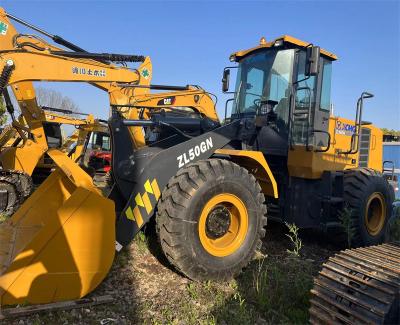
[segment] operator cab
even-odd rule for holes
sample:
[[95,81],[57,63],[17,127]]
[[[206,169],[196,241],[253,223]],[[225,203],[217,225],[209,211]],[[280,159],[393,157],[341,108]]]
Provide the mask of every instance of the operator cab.
[[[333,54],[312,45],[289,36],[284,36],[268,43],[262,38],[259,46],[232,54],[230,60],[238,63],[236,84],[232,106],[232,112],[229,120],[242,119],[244,126],[243,142],[254,150],[261,151],[265,154],[287,156],[289,148],[296,146],[304,146],[309,150],[322,151],[329,146],[329,136],[328,131],[330,111],[331,63],[338,58]],[[223,85],[223,91],[228,92],[230,68],[224,68]]]

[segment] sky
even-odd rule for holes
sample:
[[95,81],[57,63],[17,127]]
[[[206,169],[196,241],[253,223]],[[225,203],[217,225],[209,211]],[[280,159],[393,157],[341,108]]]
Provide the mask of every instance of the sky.
[[[218,113],[222,118],[226,96],[221,93],[221,79],[223,68],[232,64],[228,60],[230,53],[258,45],[261,35],[270,40],[285,34],[310,42],[338,55],[339,60],[333,63],[332,96],[335,115],[354,119],[357,99],[364,90],[376,95],[365,104],[363,119],[370,121],[380,127],[400,129],[400,1],[202,1],[38,1],[0,0],[0,4],[6,11],[35,25],[53,34],[57,34],[91,52],[106,52],[147,55],[151,57],[153,65],[152,83],[178,85],[197,84],[218,96]],[[55,89],[72,98],[83,112],[90,112],[102,118],[108,117],[108,95],[87,84],[50,84],[43,86]],[[27,31],[16,24],[18,31]]]

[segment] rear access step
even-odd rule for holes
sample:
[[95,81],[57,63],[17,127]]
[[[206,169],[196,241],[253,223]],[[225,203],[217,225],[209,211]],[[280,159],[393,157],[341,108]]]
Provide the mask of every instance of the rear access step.
[[345,250],[330,258],[324,265],[318,276],[314,280],[314,287],[311,291],[312,295],[310,311],[310,324],[399,324],[400,317],[400,243],[392,243],[362,248]]

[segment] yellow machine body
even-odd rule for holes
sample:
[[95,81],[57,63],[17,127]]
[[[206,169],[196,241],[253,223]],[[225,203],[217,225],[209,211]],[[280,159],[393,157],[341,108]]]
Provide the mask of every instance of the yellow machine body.
[[[46,138],[43,123],[50,123],[66,125],[72,125],[77,128],[76,133],[60,147],[65,153],[71,144],[76,143],[76,149],[74,153],[71,157],[73,160],[81,155],[84,148],[84,143],[87,136],[90,132],[107,129],[99,121],[94,119],[93,115],[89,115],[84,120],[66,115],[55,114],[51,112],[39,111],[40,115],[34,119],[26,118],[22,114],[17,122],[12,123],[4,135],[4,139],[10,138],[2,149],[0,155],[0,162],[3,169],[22,171],[31,176],[36,167],[51,169],[55,165],[51,162],[47,162],[44,155],[48,149],[47,139]],[[40,132],[41,134],[33,139],[25,137],[21,139],[18,144],[14,146],[15,141],[19,138],[22,131],[26,131],[31,132],[30,125],[42,125],[35,127],[35,132]]]
[[13,126],[8,124],[3,129],[0,135],[0,150],[4,149],[3,148],[12,146],[12,145],[18,137],[18,134],[16,130]]
[[176,92],[149,93],[141,95],[137,95],[132,102],[132,105],[144,108],[144,115],[147,116],[149,110],[159,107],[166,108],[172,110],[176,107],[182,108],[183,107],[189,107],[196,112],[209,118],[214,121],[219,121],[219,118],[217,114],[215,104],[211,98],[205,90],[201,88],[197,88],[193,87],[192,89]]
[[[283,149],[289,151],[282,164],[277,164],[268,151],[271,140],[253,151],[253,138],[259,136],[255,131],[267,127],[274,131],[265,115],[271,107],[266,105],[264,112],[261,98],[258,105],[252,101],[259,109],[260,123],[256,117],[246,120],[241,116],[221,127],[219,123],[212,124],[216,128],[196,136],[189,136],[169,122],[162,125],[174,130],[184,140],[169,146],[177,137],[169,136],[146,148],[145,126],[159,128],[163,123],[148,120],[152,109],[174,110],[174,105],[190,103],[188,108],[217,122],[215,107],[206,91],[193,87],[179,94],[150,95],[151,60],[146,56],[137,61],[142,63],[136,70],[102,61],[103,56],[84,52],[68,52],[46,43],[40,39],[17,34],[10,23],[4,10],[0,9],[0,21],[10,27],[6,36],[7,43],[0,53],[0,68],[27,117],[38,109],[31,81],[85,82],[108,92],[111,109],[110,125],[113,140],[114,188],[113,197],[123,208],[116,222],[113,201],[103,197],[87,174],[61,151],[52,148],[47,152],[58,167],[12,217],[0,226],[0,289],[1,305],[21,303],[45,303],[82,297],[94,289],[108,273],[114,256],[115,246],[124,247],[152,216],[160,194],[174,175],[179,175],[181,168],[194,168],[188,173],[197,173],[192,164],[203,159],[218,165],[213,155],[230,157],[232,162],[220,160],[219,171],[246,179],[247,197],[252,205],[251,211],[231,192],[210,202],[219,208],[221,202],[238,207],[240,216],[235,220],[240,236],[238,245],[227,246],[231,265],[243,267],[241,242],[250,237],[249,247],[256,247],[266,225],[266,199],[275,212],[285,207],[285,217],[289,211],[304,223],[299,226],[306,228],[310,220],[320,226],[322,208],[314,204],[313,199],[318,199],[322,205],[321,191],[324,172],[339,171],[359,166],[363,155],[361,146],[360,155],[345,153],[353,150],[352,133],[345,129],[357,123],[328,116],[330,111],[325,111],[329,134],[328,150],[322,152],[323,145],[307,143],[298,147],[287,141]],[[368,144],[369,160],[363,162],[366,166],[381,170],[380,133],[374,126],[358,123],[359,127],[370,130],[372,136]],[[234,53],[234,60],[273,46],[283,46],[285,42],[304,49],[308,44],[284,35],[279,44],[262,42],[257,48]],[[188,238],[198,221],[193,217],[193,222],[187,222],[190,227],[183,236],[177,231],[167,231],[166,237],[174,239],[167,249],[174,250],[197,241],[174,245],[184,238]],[[257,235],[247,233],[247,222],[256,220],[246,217],[247,213],[257,212],[258,224],[253,228]],[[232,274],[226,267],[226,260],[218,260],[225,268],[216,269],[215,260],[206,266],[215,273]],[[31,119],[31,128],[35,139],[41,137],[40,124]],[[188,263],[186,271],[193,268],[199,257],[192,250],[185,256],[193,259],[193,263]],[[205,229],[199,226],[200,240],[209,243]],[[200,185],[183,179],[182,186],[190,183],[190,194]],[[337,57],[323,49],[321,55],[333,61]],[[285,185],[292,195],[283,203],[286,194],[281,188]],[[247,168],[246,172],[236,166],[225,168],[234,162]],[[202,172],[199,166],[199,182],[206,182]],[[250,261],[254,251],[247,251],[245,258]],[[333,205],[342,198],[331,195]],[[166,207],[161,217],[171,217]],[[208,211],[200,216],[204,222],[209,216]],[[311,217],[302,214],[310,206]],[[212,168],[215,176],[211,181],[219,180],[216,170]],[[199,273],[207,273],[207,267],[201,267]],[[85,73],[93,70],[102,71],[96,74]],[[305,182],[312,191],[307,192],[304,186]],[[241,262],[232,262],[239,257]],[[180,265],[175,265],[186,274]],[[217,257],[224,258],[226,252]],[[245,227],[238,226],[243,221]]]
[[[383,168],[382,153],[382,132],[379,128],[368,122],[363,122],[361,126],[361,136],[360,151],[354,154],[347,153],[352,147],[352,133],[354,135],[355,121],[346,119],[341,117],[337,117],[330,114],[328,121],[328,126],[327,130],[330,136],[330,148],[325,152],[318,152],[313,149],[320,147],[312,144],[307,148],[304,144],[298,145],[292,145],[288,154],[288,168],[290,176],[309,179],[320,179],[324,171],[341,171],[352,168],[363,167],[367,167],[381,172]],[[246,57],[270,48],[285,46],[289,48],[305,48],[310,46],[311,44],[288,35],[283,35],[269,42],[266,41],[264,37],[260,39],[260,44],[254,47],[232,53],[230,57],[230,61],[239,61]],[[336,55],[324,49],[320,49],[321,56],[333,62],[339,58]],[[368,143],[363,137],[363,130],[368,130]],[[362,161],[360,164],[360,156]],[[365,160],[362,159],[364,155]]]
[[[32,80],[79,81],[91,82],[100,89],[109,91],[110,101],[114,104],[129,104],[129,99],[135,92],[129,89],[123,91],[112,82],[137,82],[142,69],[151,74],[151,63],[148,57],[141,68],[134,71],[104,64],[91,60],[67,59],[43,53],[32,52],[29,58],[13,52],[14,47],[13,38],[17,33],[3,9],[0,7],[0,21],[8,26],[7,33],[0,36],[0,47],[11,51],[4,56],[0,55],[1,70],[11,59],[15,64],[15,79],[8,82],[19,104],[33,140],[24,138],[24,133],[20,134],[27,146],[35,147],[36,151],[26,155],[21,155],[21,148],[6,148],[6,153],[2,152],[4,164],[11,168],[22,168],[30,173],[38,163],[41,156],[46,152],[58,167],[35,191],[11,217],[0,225],[0,305],[31,303],[46,303],[80,298],[93,290],[106,276],[112,264],[115,250],[115,214],[113,201],[105,198],[94,185],[89,175],[60,150],[50,149],[40,143],[45,138],[42,123],[45,119],[44,111],[37,105]],[[92,77],[72,74],[72,68],[77,67],[88,69],[106,70],[107,78],[97,75]],[[138,146],[144,135],[133,131]],[[150,83],[150,78],[142,79],[142,84]],[[136,93],[145,93],[147,89],[138,89]],[[31,167],[23,167],[27,162]],[[43,44],[35,39],[36,44]],[[35,118],[39,113],[42,118]],[[34,154],[38,159],[31,159]]]
[[1,245],[0,262],[1,271],[0,282],[0,296],[1,304],[39,303],[79,298],[91,291],[100,283],[107,274],[112,263],[115,249],[115,222],[113,202],[103,197],[93,184],[90,177],[63,153],[55,149],[50,149],[49,154],[58,167],[11,218],[0,225],[0,241]]
[[71,134],[62,144],[61,151],[68,153],[72,145],[76,145],[74,152],[70,156],[73,161],[75,161],[84,153],[85,145],[89,133],[99,133],[97,132],[106,133],[110,132],[107,125],[98,121],[99,120],[94,120],[93,123],[88,124],[80,127]]
[[[8,66],[12,66],[12,71],[7,81],[17,100],[28,126],[32,139],[28,139],[21,133],[25,145],[35,147],[37,159],[23,155],[21,150],[13,148],[14,152],[4,154],[4,164],[12,168],[21,168],[27,158],[31,166],[24,169],[29,172],[37,165],[41,156],[46,152],[57,166],[56,170],[43,182],[10,219],[0,225],[1,254],[0,259],[0,305],[26,303],[46,303],[82,297],[94,289],[106,275],[112,263],[115,250],[115,214],[113,201],[106,198],[95,188],[90,177],[61,150],[49,149],[44,144],[45,138],[42,123],[45,118],[43,110],[37,105],[33,81],[78,82],[86,82],[108,93],[110,104],[122,117],[130,119],[144,119],[148,118],[147,109],[174,109],[172,103],[164,102],[161,108],[154,100],[160,101],[161,96],[149,97],[152,68],[150,57],[145,57],[137,69],[131,69],[127,67],[88,58],[73,58],[52,53],[63,49],[47,43],[41,39],[19,34],[13,26],[6,12],[0,7],[0,22],[8,26],[6,33],[0,36],[0,70],[4,71]],[[191,86],[186,92],[177,92],[177,106],[183,100],[198,113],[217,121],[215,106],[206,91]],[[132,126],[128,129],[134,149],[145,145],[143,127]],[[97,71],[97,73],[79,73],[79,71]],[[29,43],[35,46],[19,45]]]
[[352,168],[357,168],[360,164],[360,158],[367,150],[368,154],[367,160],[363,162],[363,167],[367,167],[381,172],[383,167],[382,154],[382,139],[383,137],[381,129],[371,124],[362,125],[362,129],[366,129],[370,131],[370,141],[362,143],[367,147],[360,148],[360,152],[353,154],[342,153],[350,149],[351,145],[351,133],[348,129],[355,125],[354,120],[350,120],[339,117],[330,116],[329,121],[329,132],[331,139],[331,144],[328,152],[318,152],[307,150],[306,146],[294,146],[294,150],[289,151],[288,158],[288,167],[290,176],[311,179],[319,179],[324,171],[339,171]]

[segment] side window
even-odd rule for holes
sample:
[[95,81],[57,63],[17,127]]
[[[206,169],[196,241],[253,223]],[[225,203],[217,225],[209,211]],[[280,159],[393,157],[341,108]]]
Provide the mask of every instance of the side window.
[[321,110],[330,111],[331,101],[331,80],[332,68],[332,64],[331,62],[324,59],[323,68],[323,72],[320,103],[320,108]]
[[287,92],[289,83],[287,79],[278,74],[272,74],[271,77],[270,100],[274,100],[279,102],[282,98],[288,97]]
[[248,73],[247,75],[246,82],[246,91],[245,102],[244,106],[245,110],[252,109],[254,109],[254,101],[261,98],[262,93],[262,89],[264,82],[264,71],[256,68],[252,68]]
[[293,115],[292,140],[294,144],[303,145],[309,142],[310,128],[313,123],[314,112],[315,108],[316,78],[317,77],[313,76],[306,78],[305,74],[306,60],[306,51],[300,51],[298,57],[298,63],[297,80],[301,82],[297,83],[295,98],[295,105]]
[[110,140],[110,139],[109,135],[105,134],[103,136],[102,146],[102,150],[107,151],[111,151]]
[[[297,80],[304,80],[299,82],[297,86],[296,99],[296,109],[303,109],[307,108],[310,104],[313,106],[315,103],[315,86],[316,80],[315,76],[311,76],[305,80],[306,51],[300,51],[298,60],[299,59],[297,76]],[[310,102],[311,99],[311,103]]]

